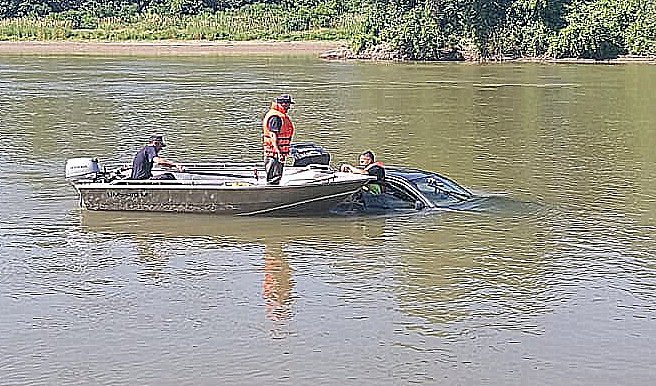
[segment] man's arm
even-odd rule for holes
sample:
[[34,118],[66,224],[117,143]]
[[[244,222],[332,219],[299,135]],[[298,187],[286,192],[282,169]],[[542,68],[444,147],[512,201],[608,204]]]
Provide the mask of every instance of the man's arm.
[[281,152],[278,145],[278,135],[276,132],[272,131],[271,132],[271,136],[274,152],[280,156],[282,156]]
[[274,115],[268,119],[267,124],[271,137],[272,147],[273,145],[274,152],[280,156],[282,156],[278,144],[278,134],[280,131],[282,124],[282,119],[279,117]]
[[157,156],[153,158],[153,162],[159,165],[166,167],[174,167],[181,171],[184,169],[182,166],[177,164],[173,162],[158,156]]
[[368,174],[368,172],[363,169],[358,168],[348,164],[343,164],[340,169],[343,172],[347,172],[363,174]]

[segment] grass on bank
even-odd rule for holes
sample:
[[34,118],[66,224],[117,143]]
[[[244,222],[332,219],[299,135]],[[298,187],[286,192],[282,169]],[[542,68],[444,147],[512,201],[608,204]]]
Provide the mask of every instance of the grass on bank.
[[0,20],[0,40],[91,40],[114,41],[147,40],[334,40],[349,39],[358,29],[359,17],[353,14],[333,15],[318,15],[301,10],[293,13],[274,7],[251,7],[233,11],[227,11],[211,14],[176,16],[152,14],[144,14],[127,19],[115,17],[107,18],[82,18],[76,13],[55,14],[42,18],[25,17]]

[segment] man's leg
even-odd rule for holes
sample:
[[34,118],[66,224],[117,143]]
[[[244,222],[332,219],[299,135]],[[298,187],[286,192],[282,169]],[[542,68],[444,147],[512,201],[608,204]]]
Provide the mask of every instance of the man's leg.
[[265,157],[265,168],[267,176],[267,183],[276,185],[280,183],[280,180],[282,176],[283,170],[283,165],[277,158],[273,157]]

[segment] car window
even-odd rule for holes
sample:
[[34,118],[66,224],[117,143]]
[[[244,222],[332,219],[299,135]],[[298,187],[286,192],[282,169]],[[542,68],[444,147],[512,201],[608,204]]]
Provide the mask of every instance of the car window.
[[470,197],[471,195],[468,191],[449,180],[435,175],[431,175],[413,180],[413,182],[422,193],[430,200],[437,205],[443,204],[454,200],[459,201]]
[[435,183],[435,179],[430,177],[422,177],[424,178],[417,179],[413,181],[419,190],[428,198],[432,201],[436,201],[445,200],[450,197],[440,189],[439,185]]
[[386,182],[384,192],[388,195],[400,200],[415,203],[416,198],[408,192],[405,188],[398,186],[393,185]]
[[[400,186],[391,185],[388,181],[384,187],[384,192],[381,194],[376,196],[374,200],[375,202],[375,206],[385,209],[414,209],[415,207],[416,198],[406,189]],[[369,203],[371,207],[372,203]]]

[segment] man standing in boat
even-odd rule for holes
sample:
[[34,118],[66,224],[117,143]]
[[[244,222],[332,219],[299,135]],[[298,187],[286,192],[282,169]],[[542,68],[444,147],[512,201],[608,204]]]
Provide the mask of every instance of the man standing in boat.
[[164,173],[157,176],[153,176],[152,171],[153,165],[156,164],[166,167],[175,167],[178,171],[182,171],[184,168],[180,165],[174,163],[159,156],[159,152],[166,146],[161,135],[151,135],[148,144],[136,154],[133,161],[131,179],[139,180],[150,179],[175,179],[172,173]]
[[285,158],[289,155],[291,143],[294,131],[293,125],[287,113],[291,105],[295,103],[292,99],[290,95],[284,94],[274,99],[268,112],[265,116],[262,123],[263,131],[263,140],[264,160],[267,177],[267,183],[272,184],[279,184],[283,173],[284,164]]

